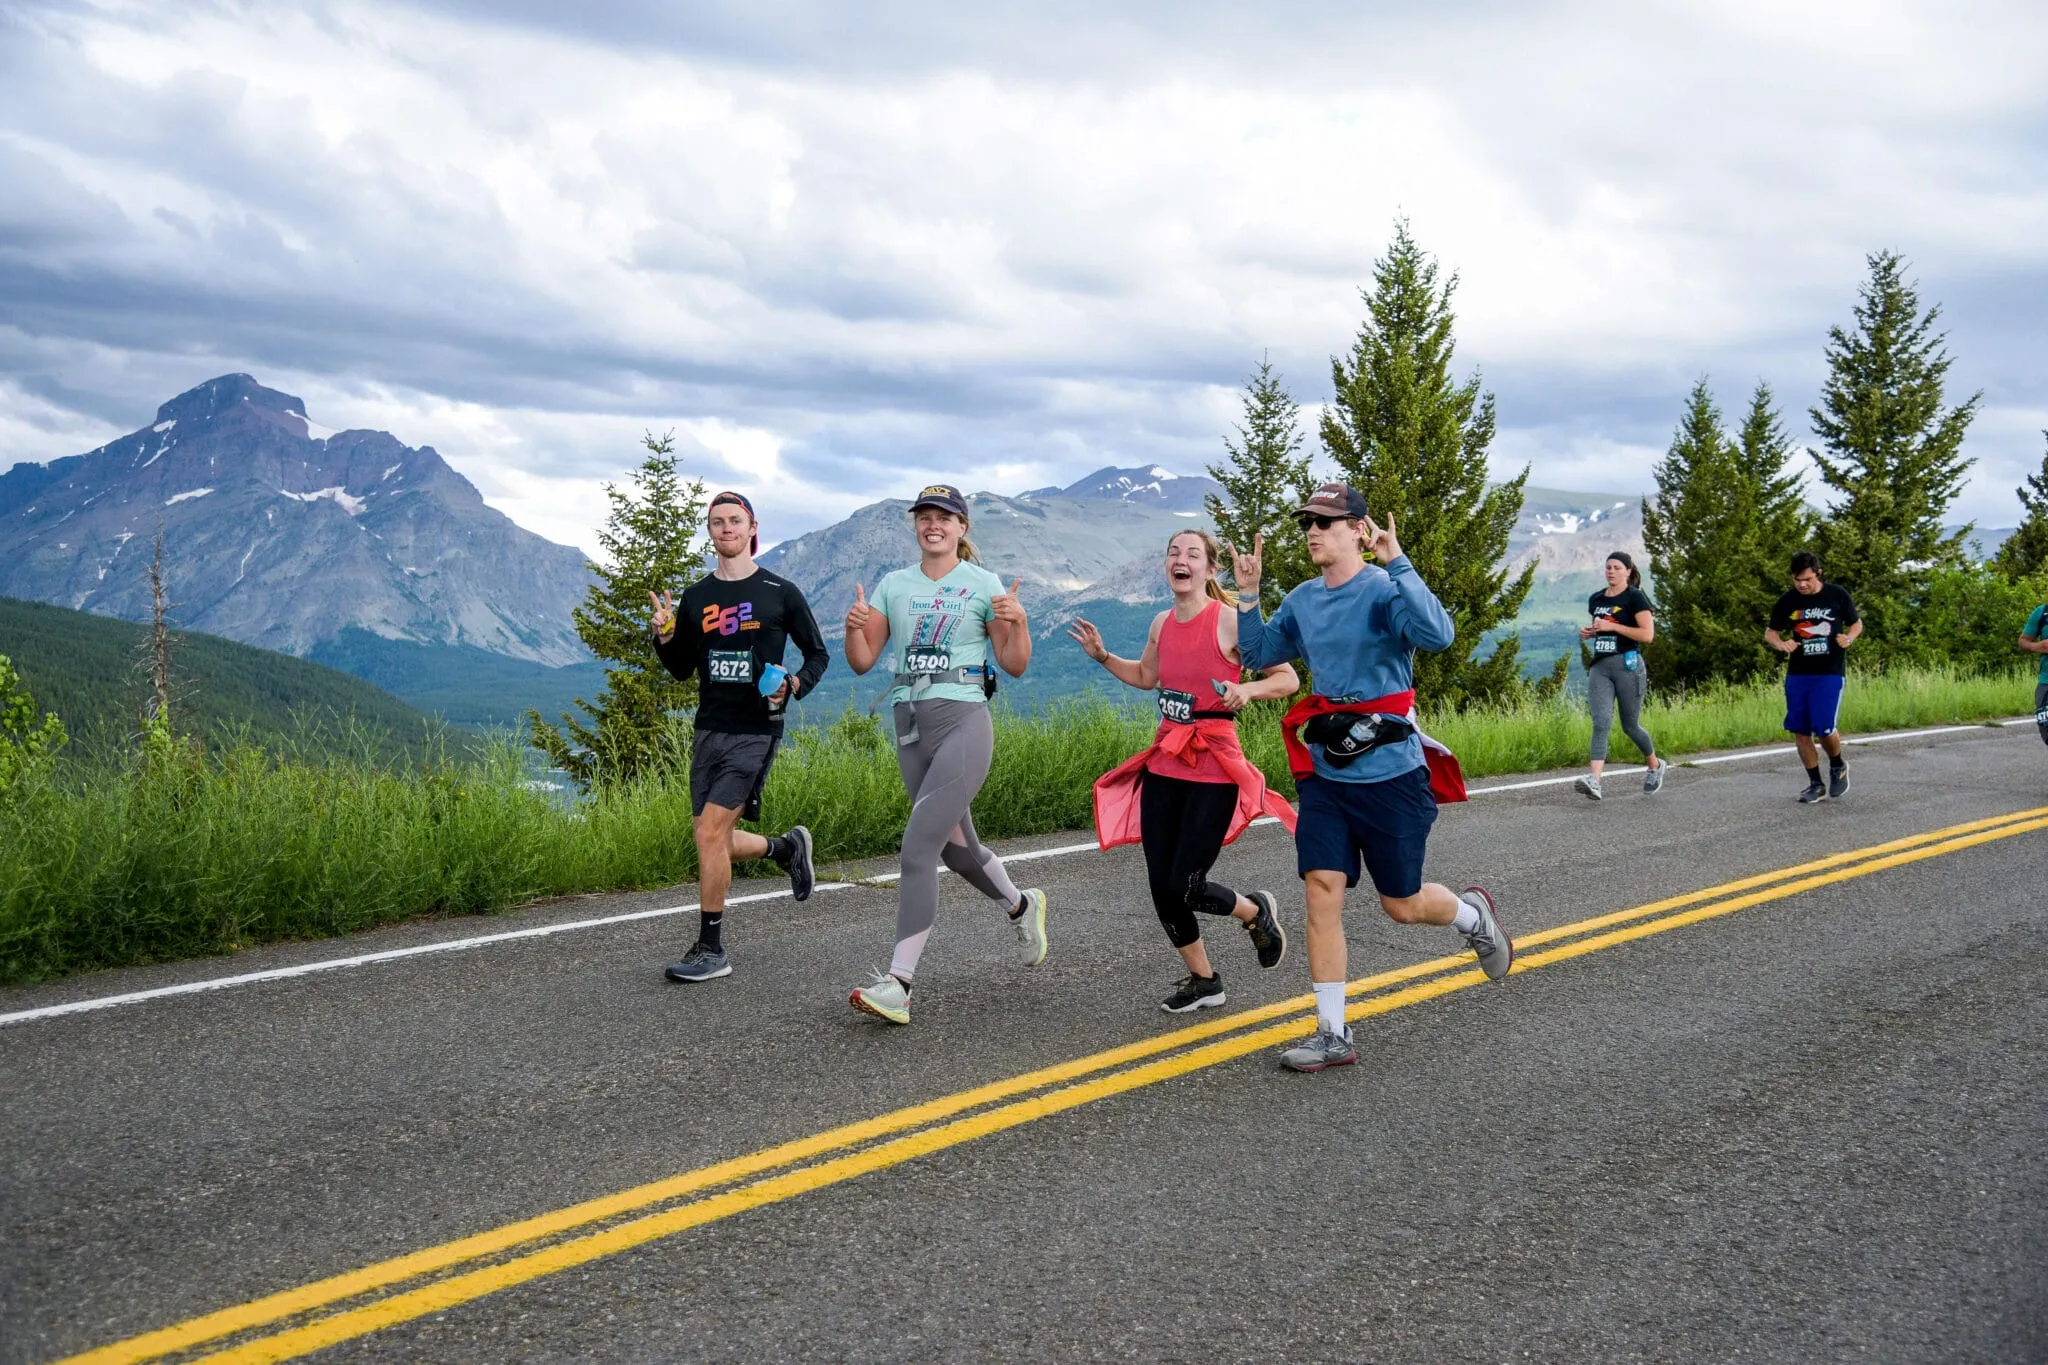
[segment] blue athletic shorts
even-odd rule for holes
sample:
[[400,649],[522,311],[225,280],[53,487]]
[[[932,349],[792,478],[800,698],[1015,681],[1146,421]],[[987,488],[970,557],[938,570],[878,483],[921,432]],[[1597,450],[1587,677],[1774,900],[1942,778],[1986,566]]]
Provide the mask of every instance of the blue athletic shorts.
[[1376,890],[1385,897],[1406,898],[1420,891],[1427,838],[1438,812],[1426,767],[1419,767],[1390,779],[1371,783],[1336,782],[1310,776],[1298,782],[1299,810],[1296,834],[1298,874],[1305,878],[1310,871],[1341,871],[1349,888],[1357,886],[1362,862]]
[[1806,675],[1788,674],[1785,680],[1786,716],[1783,729],[1795,735],[1805,735],[1822,738],[1835,732],[1845,679],[1842,675],[1824,674]]

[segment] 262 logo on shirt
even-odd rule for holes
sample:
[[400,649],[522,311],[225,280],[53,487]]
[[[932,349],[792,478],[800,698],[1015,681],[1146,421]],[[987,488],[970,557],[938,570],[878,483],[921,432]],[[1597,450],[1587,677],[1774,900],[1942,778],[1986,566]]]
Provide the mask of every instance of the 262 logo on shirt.
[[703,610],[701,628],[703,633],[730,636],[742,630],[759,629],[759,623],[753,620],[753,603],[746,602],[730,607],[721,607],[716,604],[707,605]]

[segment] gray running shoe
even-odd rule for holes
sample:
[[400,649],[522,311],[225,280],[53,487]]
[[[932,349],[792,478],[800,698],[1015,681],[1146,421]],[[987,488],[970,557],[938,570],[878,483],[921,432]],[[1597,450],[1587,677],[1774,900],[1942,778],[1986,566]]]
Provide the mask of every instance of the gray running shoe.
[[723,950],[712,950],[699,943],[692,947],[683,959],[667,967],[665,974],[671,981],[686,982],[699,982],[729,975],[732,970],[728,956]]
[[1643,789],[1646,794],[1653,794],[1661,789],[1667,764],[1660,763],[1655,767],[1646,772],[1643,783]]
[[1849,773],[1846,765],[1839,768],[1831,768],[1828,795],[1831,799],[1841,798],[1849,791],[1850,785]]
[[1511,938],[1501,926],[1489,894],[1481,888],[1476,886],[1467,888],[1458,898],[1478,911],[1480,923],[1463,937],[1474,952],[1480,966],[1490,980],[1498,982],[1508,975],[1514,961],[1514,948]]
[[907,1025],[910,1021],[909,1003],[910,987],[892,975],[884,973],[876,973],[872,982],[866,986],[857,988],[849,995],[850,1003],[856,1008],[898,1025]]
[[1034,967],[1043,962],[1048,950],[1045,922],[1047,899],[1042,890],[1034,888],[1022,891],[1025,907],[1021,913],[1010,918],[1018,938],[1020,959],[1026,967]]
[[1179,982],[1175,991],[1160,1004],[1163,1011],[1174,1013],[1185,1013],[1204,1008],[1222,1006],[1228,1001],[1219,974],[1205,978],[1197,977],[1191,973]]
[[793,900],[799,902],[807,900],[815,886],[812,834],[805,826],[797,825],[788,830],[784,836],[793,845],[789,860],[777,863],[790,876]]
[[1277,905],[1271,893],[1261,890],[1246,892],[1246,897],[1258,907],[1258,912],[1245,926],[1257,953],[1259,964],[1262,969],[1269,969],[1278,965],[1284,959],[1287,943],[1286,936],[1277,919]]
[[1283,1051],[1279,1059],[1283,1067],[1300,1072],[1315,1072],[1329,1067],[1351,1065],[1357,1061],[1357,1053],[1348,1031],[1341,1036],[1320,1025],[1313,1036]]
[[1828,796],[1828,790],[1826,786],[1816,779],[1806,787],[1798,799],[1800,804],[1812,804],[1826,800]]
[[1594,776],[1586,775],[1578,778],[1574,784],[1574,789],[1585,795],[1591,800],[1598,801],[1603,798],[1603,794],[1600,779]]

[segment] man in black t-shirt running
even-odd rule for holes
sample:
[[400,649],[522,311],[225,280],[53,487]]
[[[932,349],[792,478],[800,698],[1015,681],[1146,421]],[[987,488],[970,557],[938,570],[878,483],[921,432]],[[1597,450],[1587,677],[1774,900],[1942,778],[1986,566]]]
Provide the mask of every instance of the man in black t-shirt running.
[[[690,772],[694,836],[700,867],[700,932],[695,946],[665,972],[671,980],[696,982],[728,975],[732,969],[722,941],[723,914],[734,860],[772,859],[790,875],[795,900],[806,900],[814,884],[811,834],[801,825],[773,838],[738,828],[739,819],[758,820],[761,795],[781,737],[787,701],[811,691],[825,671],[830,658],[806,600],[794,585],[758,567],[751,558],[759,543],[752,504],[738,492],[720,492],[710,502],[706,520],[717,559],[712,573],[689,587],[678,602],[667,593],[651,593],[656,651],[667,670],[680,680],[699,680]],[[804,661],[794,676],[783,672],[785,644],[795,643]]]
[[[1809,804],[1845,795],[1850,784],[1836,723],[1846,678],[1844,651],[1860,637],[1863,627],[1849,594],[1838,586],[1822,582],[1818,556],[1804,550],[1791,557],[1792,587],[1774,605],[1764,639],[1770,647],[1788,656],[1785,729],[1792,733],[1810,782],[1798,801]],[[1816,739],[1830,757],[1830,781],[1823,785],[1819,772]]]

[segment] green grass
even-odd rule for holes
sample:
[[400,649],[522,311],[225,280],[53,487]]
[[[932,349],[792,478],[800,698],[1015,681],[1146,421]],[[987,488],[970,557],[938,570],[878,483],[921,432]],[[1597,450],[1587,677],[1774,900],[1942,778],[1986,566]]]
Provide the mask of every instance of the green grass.
[[[422,915],[479,913],[565,893],[675,884],[695,876],[686,778],[671,772],[572,807],[529,784],[530,763],[509,739],[479,754],[395,761],[363,749],[318,761],[242,746],[148,773],[101,759],[63,761],[0,798],[0,982],[19,983],[95,968],[230,952],[252,943],[331,936]],[[1000,713],[995,767],[974,809],[980,833],[995,839],[1088,827],[1094,778],[1148,742],[1154,719],[1138,708],[1082,699],[1027,716]],[[768,825],[808,824],[827,860],[893,853],[908,809],[890,746],[878,723],[851,711],[829,726],[792,731],[765,795]],[[2021,713],[2032,703],[2031,671],[1984,678],[1933,670],[1852,678],[1842,718],[1851,733],[1975,721]],[[1455,750],[1473,779],[1581,764],[1591,721],[1575,696],[1545,704],[1432,718],[1426,726]],[[1655,697],[1644,721],[1668,757],[1777,740],[1782,712],[1776,686]],[[1273,707],[1243,721],[1247,753],[1291,796]],[[1618,737],[1614,761],[1636,756]]]

